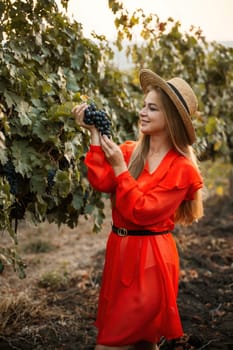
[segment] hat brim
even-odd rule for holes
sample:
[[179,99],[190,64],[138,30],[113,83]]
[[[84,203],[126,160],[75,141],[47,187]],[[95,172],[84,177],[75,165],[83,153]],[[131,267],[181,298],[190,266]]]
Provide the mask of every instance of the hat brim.
[[164,79],[163,79],[158,75],[152,71],[148,69],[143,69],[140,71],[139,78],[140,82],[143,92],[146,93],[149,86],[153,86],[161,88],[169,97],[170,98],[177,109],[186,129],[189,140],[190,145],[194,143],[196,139],[195,131],[189,114],[178,96]]

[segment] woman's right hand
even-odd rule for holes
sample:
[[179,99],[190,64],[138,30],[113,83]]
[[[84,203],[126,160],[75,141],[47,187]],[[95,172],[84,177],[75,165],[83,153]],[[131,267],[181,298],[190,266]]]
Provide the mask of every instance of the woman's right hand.
[[91,135],[91,143],[95,145],[100,145],[100,140],[99,133],[95,125],[86,124],[84,121],[84,114],[85,110],[88,106],[88,104],[84,103],[83,103],[73,107],[72,112],[74,116],[76,123],[80,126],[85,128],[90,131]]
[[77,105],[73,107],[72,112],[74,116],[76,123],[80,126],[85,128],[89,130],[95,129],[95,126],[93,125],[86,124],[84,121],[84,113],[86,108],[88,108],[88,105],[86,103],[82,103],[82,104]]

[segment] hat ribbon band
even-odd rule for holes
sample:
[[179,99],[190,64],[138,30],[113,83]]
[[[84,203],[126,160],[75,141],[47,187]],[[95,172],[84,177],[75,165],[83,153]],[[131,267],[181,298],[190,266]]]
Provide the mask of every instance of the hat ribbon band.
[[190,116],[190,112],[185,100],[184,99],[183,97],[174,85],[167,81],[167,83],[172,89],[180,100],[188,113]]

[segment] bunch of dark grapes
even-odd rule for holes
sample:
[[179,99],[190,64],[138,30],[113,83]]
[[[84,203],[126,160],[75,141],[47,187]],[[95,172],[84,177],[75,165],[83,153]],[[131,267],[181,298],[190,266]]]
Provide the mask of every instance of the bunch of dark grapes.
[[107,135],[109,138],[111,135],[111,123],[107,116],[106,112],[103,110],[98,110],[95,104],[93,103],[91,103],[85,111],[84,114],[84,123],[90,125],[95,125],[95,126],[99,131],[102,135]]
[[14,195],[16,195],[19,191],[20,174],[16,173],[15,168],[12,162],[10,161],[9,161],[4,165],[3,166],[3,173],[5,176],[10,186],[10,192]]
[[64,157],[62,157],[59,161],[59,169],[62,170],[68,170],[70,168],[70,164],[68,160]]
[[29,203],[34,202],[35,200],[33,193],[30,192],[29,187],[29,183],[28,179],[23,177],[21,174],[17,173],[13,164],[9,159],[5,164],[0,167],[0,172],[7,180],[10,186],[10,193],[14,195],[15,199],[11,206],[10,211],[10,218],[18,220],[19,219],[24,219],[25,211]]
[[48,171],[47,178],[47,192],[50,193],[51,193],[52,187],[53,187],[55,183],[54,178],[56,174],[56,170],[55,169],[51,169]]

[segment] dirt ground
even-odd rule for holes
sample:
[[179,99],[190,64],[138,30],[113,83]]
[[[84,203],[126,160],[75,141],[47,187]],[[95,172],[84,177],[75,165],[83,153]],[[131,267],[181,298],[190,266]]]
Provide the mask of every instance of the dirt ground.
[[[55,225],[45,224],[35,227],[28,224],[21,224],[19,232],[20,252],[27,265],[27,278],[21,281],[10,268],[6,267],[0,275],[0,349],[43,350],[90,350],[94,348],[96,333],[93,324],[95,317],[105,249],[105,244],[110,226],[109,208],[106,212],[107,219],[101,232],[97,234],[91,232],[92,222],[82,219],[77,228],[72,230],[65,227],[58,229]],[[183,338],[168,342],[162,340],[160,350],[206,349],[217,350],[228,350],[233,349],[233,226],[233,200],[227,197],[213,197],[207,201],[205,217],[198,223],[188,228],[176,228],[175,235],[180,255],[181,266],[180,289],[178,303],[185,334]],[[0,239],[4,242],[6,238],[3,233]]]

